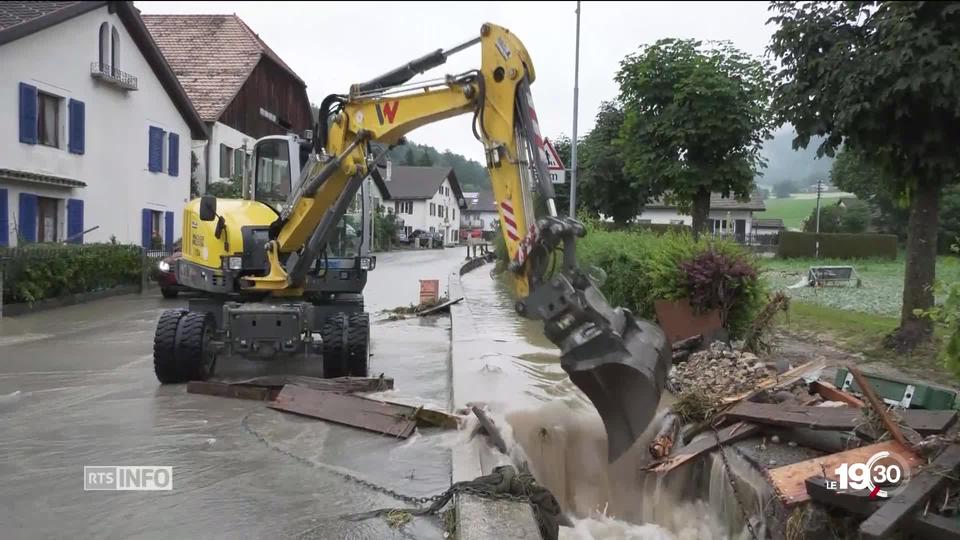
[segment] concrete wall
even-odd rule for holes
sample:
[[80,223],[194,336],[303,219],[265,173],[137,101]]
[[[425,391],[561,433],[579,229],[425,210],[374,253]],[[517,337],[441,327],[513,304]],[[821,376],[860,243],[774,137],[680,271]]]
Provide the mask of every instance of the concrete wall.
[[[182,208],[189,196],[191,134],[189,128],[118,17],[103,7],[1,46],[0,47],[0,168],[65,177],[86,182],[86,188],[63,188],[0,180],[0,188],[7,189],[10,242],[15,245],[19,194],[24,192],[61,199],[80,199],[84,201],[84,229],[99,225],[99,229],[85,236],[84,242],[107,242],[114,235],[119,242],[141,244],[141,209],[175,212],[173,224],[181,223]],[[60,148],[20,143],[19,138],[19,86],[21,82],[36,86],[39,90],[62,98],[59,120]],[[117,30],[121,49],[119,69],[138,78],[138,91],[127,91],[91,77],[91,63],[99,60],[99,28],[104,21]],[[167,156],[165,150],[163,172],[148,172],[148,130],[151,125],[179,135],[179,174],[171,177],[167,172]],[[81,155],[68,152],[67,102],[72,98],[85,103],[85,153]],[[66,217],[61,209],[60,224],[65,229]]]

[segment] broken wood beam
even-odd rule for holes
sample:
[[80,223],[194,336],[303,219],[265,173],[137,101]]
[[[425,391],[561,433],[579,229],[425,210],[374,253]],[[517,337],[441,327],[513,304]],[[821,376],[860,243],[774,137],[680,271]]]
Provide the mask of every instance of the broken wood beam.
[[439,312],[443,310],[448,310],[450,306],[458,303],[463,300],[463,297],[459,297],[459,298],[452,300],[447,301],[433,307],[424,310],[417,313],[417,316],[420,317],[433,314]]
[[656,472],[668,472],[693,459],[709,451],[716,449],[718,445],[718,437],[720,444],[731,443],[757,434],[762,429],[758,424],[740,423],[719,430],[719,437],[709,436],[698,439],[679,449],[671,456],[665,460],[647,465],[644,470]]
[[187,384],[186,391],[193,394],[200,394],[223,397],[262,401],[266,401],[272,398],[270,388],[264,387],[241,385],[204,381],[192,381]]
[[909,532],[914,534],[914,538],[920,538],[932,540],[955,540],[960,537],[960,522],[955,518],[949,518],[942,515],[932,514],[923,515],[919,510],[913,517],[909,525]]
[[[861,409],[850,407],[817,407],[792,404],[772,404],[743,401],[723,413],[728,418],[756,423],[788,427],[801,427],[819,430],[852,430],[862,423]],[[954,422],[957,416],[957,411],[944,411],[914,409],[902,411],[901,418],[905,424],[922,435],[940,434],[946,431]]]
[[689,350],[677,350],[672,353],[672,363],[675,364],[687,361],[691,353]]
[[476,405],[472,405],[471,410],[478,419],[481,426],[491,441],[498,450],[505,455],[507,455],[507,445],[495,423],[484,410]]
[[400,438],[407,438],[413,433],[416,426],[416,419],[413,414],[414,407],[387,403],[348,394],[342,394],[291,385],[285,385],[277,397],[268,407],[279,410],[368,430]]
[[326,379],[317,377],[286,375],[271,375],[238,380],[227,380],[215,379],[213,382],[235,385],[274,388],[279,389],[287,385],[309,388],[316,390],[340,393],[375,392],[380,391],[391,390],[395,387],[393,378],[381,376],[377,377],[343,377]]
[[[918,474],[912,477],[903,490],[893,496],[861,524],[860,529],[861,537],[869,539],[887,538],[901,522],[905,520],[911,512],[918,509],[939,489],[952,480],[960,467],[960,445],[955,444],[950,446]],[[862,383],[858,382],[861,389],[865,389]]]
[[702,343],[703,339],[702,334],[698,334],[693,336],[680,340],[672,344],[671,347],[673,351],[686,350],[691,350],[697,347]]
[[896,441],[905,446],[909,444],[906,439],[897,423],[892,420],[882,399],[877,396],[876,392],[872,385],[855,366],[849,365],[848,370],[852,375],[870,406],[881,418],[882,422],[890,434]]
[[648,448],[651,455],[655,460],[662,459],[669,455],[673,448],[675,439],[678,433],[680,426],[679,417],[672,413],[667,413],[662,418],[659,430]]
[[851,394],[839,389],[829,382],[817,380],[810,384],[811,392],[819,394],[825,400],[829,401],[842,402],[853,407],[860,408],[865,407],[865,403]]

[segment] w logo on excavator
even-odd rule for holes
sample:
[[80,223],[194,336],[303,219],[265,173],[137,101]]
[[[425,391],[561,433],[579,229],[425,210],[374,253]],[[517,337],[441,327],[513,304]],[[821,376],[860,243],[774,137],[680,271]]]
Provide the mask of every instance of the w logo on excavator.
[[376,103],[375,107],[380,125],[384,124],[385,116],[388,123],[393,124],[398,107],[400,101],[394,100],[396,101],[383,103],[381,108],[381,103]]

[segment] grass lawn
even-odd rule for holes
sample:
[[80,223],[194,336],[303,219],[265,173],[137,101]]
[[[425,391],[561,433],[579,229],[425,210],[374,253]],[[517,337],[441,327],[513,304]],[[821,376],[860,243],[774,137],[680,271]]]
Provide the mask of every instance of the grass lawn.
[[[778,218],[783,219],[785,227],[789,229],[800,229],[802,221],[810,216],[816,205],[816,198],[792,198],[771,198],[764,201],[767,210],[764,212],[753,213],[753,218]],[[834,195],[821,197],[821,207],[831,204],[835,204],[841,196]]]

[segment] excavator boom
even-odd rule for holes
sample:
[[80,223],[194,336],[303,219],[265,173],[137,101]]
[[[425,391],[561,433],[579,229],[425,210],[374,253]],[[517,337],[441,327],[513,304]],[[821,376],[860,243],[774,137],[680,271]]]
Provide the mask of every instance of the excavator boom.
[[[573,218],[557,216],[546,163],[546,155],[530,90],[536,77],[532,61],[520,40],[506,29],[492,24],[483,24],[479,37],[447,50],[437,50],[367,82],[353,85],[348,94],[330,96],[322,102],[315,139],[316,149],[273,227],[267,250],[270,271],[265,275],[245,277],[244,288],[294,296],[300,288],[310,262],[316,259],[363,179],[372,173],[385,152],[374,156],[369,143],[375,142],[390,147],[402,143],[406,134],[421,126],[462,114],[473,114],[473,131],[483,148],[510,262],[508,266],[517,300],[516,309],[520,315],[543,321],[546,335],[561,349],[561,365],[596,407],[607,429],[611,462],[629,448],[653,418],[670,362],[669,348],[663,333],[653,324],[636,321],[628,311],[612,307],[576,262],[576,240],[586,234],[582,225]],[[442,64],[450,55],[476,44],[481,48],[481,68],[437,81],[415,84],[409,82],[415,75]],[[563,263],[551,271],[550,263],[562,248]],[[535,207],[547,208],[538,220]]]

